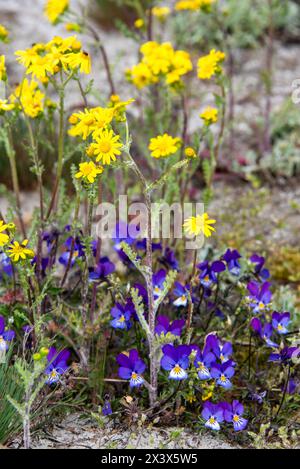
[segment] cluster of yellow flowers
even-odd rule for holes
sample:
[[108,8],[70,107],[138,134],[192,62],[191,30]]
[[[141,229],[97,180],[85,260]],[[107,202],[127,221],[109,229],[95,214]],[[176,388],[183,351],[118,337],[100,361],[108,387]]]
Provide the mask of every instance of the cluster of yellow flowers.
[[222,73],[222,69],[221,64],[224,60],[226,56],[223,52],[212,49],[208,55],[201,57],[198,61],[198,77],[203,80],[209,79],[213,76]]
[[15,229],[14,223],[4,224],[3,220],[0,220],[0,247],[4,247],[5,252],[14,262],[18,262],[20,260],[24,260],[28,257],[30,258],[34,257],[34,253],[31,249],[27,248],[28,240],[26,239],[21,243],[15,241],[11,242],[9,233]]
[[169,85],[182,84],[181,77],[193,69],[193,68],[190,56],[187,52],[181,50],[175,51],[169,42],[161,44],[153,41],[149,41],[141,46],[140,51],[143,56],[141,62],[134,66],[126,72],[129,80],[139,89],[157,83],[162,79]]
[[208,126],[212,124],[217,122],[218,118],[218,109],[208,106],[208,107],[204,109],[204,111],[200,114],[200,118],[204,120],[205,124]]
[[179,0],[175,5],[175,10],[179,11],[184,10],[190,10],[195,11],[199,9],[209,9],[211,6],[215,1],[216,0]]
[[52,40],[45,44],[41,43],[36,44],[31,48],[24,50],[20,50],[16,51],[17,61],[23,65],[26,69],[26,74],[30,74],[44,84],[48,82],[50,77],[56,74],[62,70],[69,74],[79,72],[88,74],[91,70],[91,62],[89,54],[82,50],[82,45],[75,35],[64,39],[56,35]]
[[0,25],[0,41],[5,42],[7,41],[8,37],[8,32],[6,28],[1,23]]
[[45,7],[45,14],[49,21],[54,24],[58,21],[60,16],[69,8],[69,0],[47,0]]
[[[89,158],[93,158],[102,165],[110,165],[121,153],[123,145],[120,139],[120,135],[114,133],[112,126],[113,120],[121,121],[124,120],[124,114],[127,105],[135,101],[131,99],[123,103],[118,96],[111,96],[110,106],[106,108],[98,107],[87,109],[74,113],[70,116],[69,121],[72,126],[69,130],[69,135],[82,138],[85,142],[89,137],[93,137],[86,150],[86,153]],[[94,161],[90,161],[80,163],[79,170],[75,175],[76,178],[80,178],[89,183],[93,183],[98,175],[103,172],[103,167],[95,165]]]
[[181,139],[178,137],[174,138],[166,133],[150,139],[150,142],[148,147],[151,152],[151,156],[155,158],[164,158],[169,156],[177,152],[180,147],[182,143]]
[[33,80],[30,82],[25,78],[20,85],[17,86],[14,92],[10,97],[10,102],[16,106],[14,107],[21,109],[28,117],[35,118],[40,115],[43,111],[43,105],[45,96],[38,87],[38,83]]

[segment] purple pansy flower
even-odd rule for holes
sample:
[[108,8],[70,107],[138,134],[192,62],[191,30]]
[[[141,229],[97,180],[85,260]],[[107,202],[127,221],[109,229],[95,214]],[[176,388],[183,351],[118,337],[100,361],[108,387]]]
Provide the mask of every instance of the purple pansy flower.
[[204,347],[204,349],[202,353],[201,350],[198,350],[194,361],[194,366],[195,366],[197,370],[198,376],[201,380],[206,380],[211,378],[210,369],[211,365],[215,360],[215,355]]
[[167,269],[170,269],[179,271],[179,264],[177,258],[176,260],[175,252],[171,249],[168,246],[165,250],[164,255],[158,259],[160,263],[164,265]]
[[188,302],[188,292],[187,287],[184,286],[178,282],[175,282],[174,285],[173,293],[176,298],[173,302],[174,306],[179,307],[183,306],[183,307],[187,306]]
[[255,264],[255,274],[259,276],[262,280],[267,280],[270,276],[269,270],[264,268],[263,269],[265,262],[265,258],[256,254],[254,254],[250,257],[250,261],[254,264]]
[[187,378],[187,370],[189,366],[189,357],[191,350],[189,346],[185,345],[174,346],[170,344],[168,344],[162,347],[163,354],[164,354],[161,360],[161,366],[164,370],[169,371],[169,378],[176,380],[182,380]]
[[216,261],[214,262],[210,265],[208,261],[204,261],[197,266],[201,273],[199,277],[200,278],[200,282],[204,287],[208,288],[210,287],[212,283],[217,283],[217,277],[219,273],[226,270],[226,268],[224,262],[220,261]]
[[105,416],[111,415],[113,413],[112,410],[110,401],[106,400],[105,400],[102,410],[102,415]]
[[4,252],[0,252],[0,278],[1,278],[3,273],[9,276],[12,276],[13,274],[13,270],[12,263],[10,259]]
[[128,303],[124,306],[118,303],[111,309],[111,315],[113,318],[110,323],[113,328],[118,329],[125,329],[129,330],[131,326],[131,324],[130,320],[132,312],[132,308],[130,303]]
[[170,319],[166,316],[161,315],[157,317],[157,324],[155,328],[155,333],[159,335],[163,334],[166,335],[167,333],[171,333],[172,335],[180,337],[183,328],[185,324],[185,320],[178,320],[170,321]]
[[209,401],[204,404],[202,412],[202,416],[205,421],[206,421],[205,426],[206,427],[216,431],[220,431],[220,423],[224,421],[223,411],[222,407],[216,404],[213,404]]
[[120,378],[130,380],[130,387],[139,387],[144,383],[144,379],[142,375],[146,368],[145,362],[140,358],[137,349],[133,349],[128,352],[128,354],[124,353],[119,354],[116,358],[117,362],[120,366],[118,371]]
[[[60,263],[66,266],[68,265],[70,257],[72,252],[71,264],[71,268],[74,264],[76,259],[84,256],[84,247],[79,238],[78,237],[74,238],[71,236],[66,240],[64,244],[67,249],[66,251],[62,253],[58,260]],[[73,245],[73,250],[72,248]]]
[[271,340],[272,332],[273,334],[273,329],[271,323],[266,323],[263,327],[261,320],[256,317],[251,320],[250,326],[261,338],[261,339],[265,341],[267,345],[274,348],[278,347],[278,344],[277,344]]
[[248,421],[248,420],[242,417],[242,416],[244,412],[244,406],[236,400],[233,400],[232,404],[231,405],[226,403],[227,405],[224,409],[224,417],[226,422],[232,422],[233,424],[234,431],[241,431],[245,429],[247,425]]
[[232,384],[230,380],[233,376],[235,371],[231,360],[230,360],[222,364],[219,364],[215,362],[211,365],[211,377],[215,379],[217,384],[222,387],[226,389],[232,388]]
[[66,349],[62,350],[62,351],[58,353],[55,347],[51,347],[47,356],[47,360],[49,364],[45,370],[45,374],[47,375],[46,383],[50,385],[54,384],[60,381],[60,376],[66,372],[68,368],[67,362],[70,356],[70,351]]
[[97,265],[94,267],[89,268],[89,280],[92,281],[102,280],[107,276],[115,271],[115,267],[114,263],[110,261],[108,257],[102,257],[99,261]]
[[290,321],[290,313],[288,312],[280,313],[275,311],[272,315],[272,325],[276,332],[280,334],[284,334],[288,333],[288,331],[287,327]]
[[164,281],[165,283],[167,273],[166,272],[163,268],[153,275],[153,283],[154,299],[158,299],[162,293],[163,291]]
[[3,316],[0,316],[0,352],[5,352],[8,348],[8,342],[12,341],[13,340],[15,336],[15,332],[12,330],[5,330],[5,321]]
[[227,265],[228,271],[233,275],[237,276],[240,274],[240,270],[241,268],[238,260],[239,258],[240,260],[241,256],[237,250],[233,250],[227,249],[227,250],[223,256],[223,258]]
[[269,361],[280,362],[283,364],[288,364],[293,356],[294,356],[299,358],[300,354],[300,348],[298,347],[285,347],[282,349],[277,353],[272,353],[269,358]]
[[[205,349],[214,353],[216,357],[217,358],[222,362],[220,363],[225,363],[230,360],[231,357],[233,353],[233,350],[231,342],[225,341],[223,344],[215,334],[211,333],[206,338],[205,345]],[[234,365],[234,361],[231,361],[232,366]]]
[[247,299],[252,310],[254,314],[261,313],[268,309],[268,306],[270,302],[272,297],[272,293],[270,290],[270,282],[265,282],[261,285],[256,282],[252,281],[248,283],[247,288],[250,294]]

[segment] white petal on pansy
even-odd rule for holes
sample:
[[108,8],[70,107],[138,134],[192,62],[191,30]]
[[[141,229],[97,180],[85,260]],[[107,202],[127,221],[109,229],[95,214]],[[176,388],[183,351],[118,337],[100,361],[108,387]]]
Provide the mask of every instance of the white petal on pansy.
[[185,370],[178,365],[177,365],[170,371],[169,378],[177,380],[181,380],[186,378],[187,376],[187,374]]

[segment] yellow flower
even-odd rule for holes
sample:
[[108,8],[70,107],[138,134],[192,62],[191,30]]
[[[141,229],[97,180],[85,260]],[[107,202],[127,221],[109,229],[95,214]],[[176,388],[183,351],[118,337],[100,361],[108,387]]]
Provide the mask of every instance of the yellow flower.
[[192,147],[188,147],[186,148],[185,149],[185,156],[187,156],[189,158],[195,158],[197,156],[195,151]]
[[8,32],[6,28],[1,24],[0,25],[0,40],[4,42],[5,40],[5,43],[8,37]]
[[31,63],[27,69],[26,74],[31,74],[39,80],[42,81],[46,79],[47,79],[47,74],[48,72],[51,76],[55,71],[55,62],[51,60],[51,56],[47,55],[43,56],[37,55],[33,58],[32,59]]
[[97,175],[102,173],[103,172],[103,168],[102,167],[98,167],[92,162],[85,162],[79,164],[79,170],[80,171],[75,174],[75,178],[82,178],[86,180],[86,181],[90,183],[94,183],[97,176]]
[[209,106],[204,109],[204,110],[200,115],[201,119],[203,119],[204,120],[206,125],[211,125],[212,123],[216,123],[218,119],[218,109]]
[[182,10],[190,10],[194,11],[200,9],[200,8],[207,9],[216,1],[214,0],[180,0],[182,1],[178,1],[175,5],[175,10],[179,11]]
[[89,74],[91,71],[91,60],[90,56],[87,52],[81,51],[80,52],[67,54],[63,57],[63,64],[68,66],[68,67],[72,69],[77,69],[78,67],[81,73]]
[[180,140],[179,138],[174,138],[166,133],[151,139],[148,147],[151,152],[151,156],[155,158],[167,157],[177,152],[179,146]]
[[82,30],[81,26],[79,24],[75,23],[66,23],[65,26],[66,31],[71,32],[73,31],[76,32],[80,33]]
[[135,20],[134,25],[136,29],[140,29],[143,28],[143,27],[145,23],[143,19],[141,18],[139,18]]
[[216,224],[216,220],[210,219],[207,213],[202,214],[204,215],[198,215],[195,217],[193,216],[185,220],[183,226],[185,230],[189,235],[193,235],[197,236],[201,233],[203,233],[205,237],[210,237],[213,231],[214,233],[215,229],[215,228],[210,225]]
[[34,257],[34,252],[26,247],[28,243],[28,239],[26,239],[20,244],[16,241],[13,242],[8,248],[8,256],[12,258],[13,262],[18,262],[20,258],[24,260],[28,257]]
[[115,161],[117,156],[121,154],[122,143],[120,141],[120,136],[114,134],[113,130],[104,129],[96,132],[98,133],[94,133],[93,138],[96,140],[88,147],[87,152],[88,156],[96,156],[96,161],[101,161],[105,165],[111,164],[111,161]]
[[27,79],[24,79],[22,83],[16,88],[14,93],[9,97],[13,103],[18,102],[22,110],[24,110],[24,113],[30,117],[33,118],[37,117],[43,110],[43,101],[45,96],[38,88],[38,84],[33,80],[29,83]]
[[111,122],[113,118],[114,114],[114,108],[107,108],[95,107],[97,108],[86,109],[77,113],[75,113],[70,116],[69,121],[73,126],[69,131],[68,134],[74,137],[79,136],[85,141],[93,132],[98,131],[108,126]]
[[9,236],[6,234],[2,232],[5,231],[8,229],[8,225],[6,224],[4,224],[3,220],[0,220],[0,245],[1,247],[8,243],[9,239]]
[[7,77],[6,74],[5,60],[5,56],[4,55],[0,55],[0,81],[5,81]]
[[155,77],[154,77],[150,69],[147,65],[143,63],[140,63],[134,66],[133,66],[128,75],[133,84],[139,89],[154,83],[158,81],[159,80]]
[[209,79],[213,76],[218,73],[222,73],[222,69],[220,64],[226,57],[224,53],[220,51],[213,49],[208,55],[201,57],[198,61],[198,78],[205,80]]
[[69,6],[69,0],[47,0],[47,2],[45,6],[45,14],[48,19],[51,23],[56,23],[60,16],[66,11]]
[[9,101],[0,99],[0,114],[2,110],[2,112],[6,112],[10,111],[15,108],[15,105],[11,103],[9,103],[7,102]]
[[36,48],[29,48],[25,50],[19,50],[15,52],[15,54],[17,57],[17,61],[21,64],[26,68],[27,68],[30,66],[34,59],[36,59],[38,56],[38,52],[37,54]]
[[152,8],[152,12],[153,16],[154,16],[161,20],[166,19],[164,18],[170,14],[170,8],[166,6],[157,7],[159,6],[157,6]]

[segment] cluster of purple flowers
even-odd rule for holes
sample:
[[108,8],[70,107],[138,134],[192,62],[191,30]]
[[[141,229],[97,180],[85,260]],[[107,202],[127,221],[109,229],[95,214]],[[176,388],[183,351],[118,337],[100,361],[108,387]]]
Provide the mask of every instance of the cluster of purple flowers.
[[163,355],[161,362],[161,368],[169,372],[169,378],[176,380],[184,380],[188,376],[187,371],[191,363],[195,365],[199,379],[204,380],[214,379],[216,384],[226,389],[230,388],[232,384],[230,380],[233,376],[235,363],[231,360],[232,350],[232,346],[230,342],[222,343],[215,334],[209,334],[206,339],[203,351],[196,345],[182,345],[176,346],[169,344],[162,347]]
[[228,402],[223,402],[216,404],[214,404],[208,401],[204,404],[202,412],[202,416],[205,421],[205,426],[212,430],[219,431],[221,427],[220,424],[225,421],[225,422],[232,423],[234,431],[241,431],[245,429],[249,421],[243,417],[244,411],[244,407],[238,400],[233,400],[232,404]]

